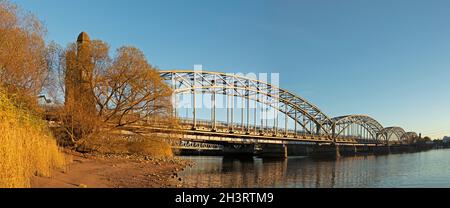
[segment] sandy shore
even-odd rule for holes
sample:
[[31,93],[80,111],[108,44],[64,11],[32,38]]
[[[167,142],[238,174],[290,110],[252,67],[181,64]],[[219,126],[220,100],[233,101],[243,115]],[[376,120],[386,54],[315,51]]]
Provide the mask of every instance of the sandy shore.
[[32,187],[35,188],[160,188],[181,187],[181,178],[178,177],[178,173],[182,171],[186,166],[193,165],[188,161],[177,159],[157,159],[145,157],[123,156],[107,156],[85,155],[72,152],[66,154],[72,158],[72,162],[68,167],[68,171],[53,171],[52,178],[40,177],[35,176],[32,180]]

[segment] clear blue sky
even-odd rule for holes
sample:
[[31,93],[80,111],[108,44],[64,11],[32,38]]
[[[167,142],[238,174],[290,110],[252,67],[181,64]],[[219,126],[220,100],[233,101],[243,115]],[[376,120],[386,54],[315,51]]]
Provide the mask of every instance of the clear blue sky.
[[450,1],[386,0],[338,0],[277,0],[269,1],[259,0],[205,1],[167,0],[162,1],[146,0],[83,0],[71,1],[49,0],[15,0],[21,7],[34,13],[44,22],[48,29],[48,40],[53,40],[63,45],[74,40],[79,32],[87,31],[93,39],[103,39],[116,48],[122,45],[133,45],[142,49],[152,64],[162,69],[192,69],[194,64],[203,64],[206,70],[230,72],[280,72],[280,85],[307,99],[331,116],[354,114],[369,114],[386,126],[402,126],[408,131],[415,131],[436,137],[450,134]]

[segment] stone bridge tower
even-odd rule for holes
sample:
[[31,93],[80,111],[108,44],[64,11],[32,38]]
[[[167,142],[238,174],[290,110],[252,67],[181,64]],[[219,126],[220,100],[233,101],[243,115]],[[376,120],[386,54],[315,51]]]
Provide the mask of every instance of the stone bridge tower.
[[76,45],[76,49],[69,50],[66,54],[66,68],[65,85],[66,89],[65,96],[65,105],[81,105],[82,108],[89,111],[95,111],[95,101],[91,86],[92,81],[92,77],[94,66],[93,59],[92,61],[91,43],[90,39],[87,33],[83,32],[78,35]]

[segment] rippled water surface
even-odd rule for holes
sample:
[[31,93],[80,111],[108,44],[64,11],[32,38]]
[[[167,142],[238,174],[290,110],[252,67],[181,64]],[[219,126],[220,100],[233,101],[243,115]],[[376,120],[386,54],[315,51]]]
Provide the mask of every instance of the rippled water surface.
[[195,166],[187,169],[179,175],[184,179],[184,186],[189,187],[240,187],[244,188],[261,187],[313,188],[323,188],[360,187],[364,188],[377,187],[450,187],[450,149],[443,150],[433,150],[425,152],[376,156],[343,157],[331,160],[317,159],[306,157],[294,157],[284,160],[273,160],[257,158],[199,157],[182,157],[196,162]]

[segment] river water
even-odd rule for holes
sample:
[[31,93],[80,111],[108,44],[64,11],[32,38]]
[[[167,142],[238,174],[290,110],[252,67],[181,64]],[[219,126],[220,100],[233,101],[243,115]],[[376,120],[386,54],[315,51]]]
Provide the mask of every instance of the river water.
[[273,160],[258,158],[236,158],[203,156],[181,157],[195,161],[196,165],[183,171],[180,175],[184,182],[184,187],[205,188],[209,187],[218,188],[273,188],[391,188],[428,187],[445,187],[450,188],[450,148],[416,153],[395,154],[379,156],[366,156],[342,157],[335,159],[321,159],[306,157],[291,157],[285,160]]

